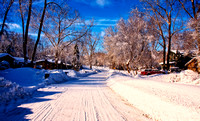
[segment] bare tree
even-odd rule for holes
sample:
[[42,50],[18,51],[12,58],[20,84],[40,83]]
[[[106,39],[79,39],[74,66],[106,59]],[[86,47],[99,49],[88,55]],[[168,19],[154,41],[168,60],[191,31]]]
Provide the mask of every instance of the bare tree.
[[[22,29],[23,41],[25,38],[25,24],[24,19],[25,15],[25,11],[24,8],[25,10],[25,5],[24,4],[25,4],[23,0],[19,0],[19,10],[22,24]],[[22,5],[23,4],[23,7]]]
[[51,4],[57,4],[54,2],[47,2],[47,0],[44,0],[44,5],[42,14],[40,20],[39,25],[37,38],[36,42],[34,46],[34,49],[32,54],[31,65],[33,65],[33,62],[35,58],[37,47],[40,40],[40,38],[42,30],[44,19],[46,11],[47,6]]
[[72,43],[79,40],[81,37],[85,36],[88,30],[92,27],[92,22],[89,26],[89,27],[82,21],[81,20],[77,11],[73,11],[69,6],[63,3],[61,5],[55,4],[57,5],[51,5],[47,11],[47,15],[42,31],[51,43],[54,48],[55,54],[55,63],[57,64],[62,51],[64,50],[64,48],[68,46]]

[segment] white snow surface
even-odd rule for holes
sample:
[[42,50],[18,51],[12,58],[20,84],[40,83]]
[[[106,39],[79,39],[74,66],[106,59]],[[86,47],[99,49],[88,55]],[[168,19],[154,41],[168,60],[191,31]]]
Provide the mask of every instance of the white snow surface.
[[[43,70],[31,68],[25,67],[27,68],[18,68],[14,69],[10,68],[5,70],[1,70],[0,73],[0,100],[0,112],[8,111],[12,109],[12,107],[7,109],[7,107],[3,108],[2,107],[2,106],[7,105],[14,102],[15,104],[19,99],[24,98],[26,97],[24,96],[30,95],[36,91],[38,89],[46,86],[47,85],[59,83],[62,83],[68,81],[72,78],[77,78],[81,76],[85,76],[89,74],[94,73],[94,71],[90,70],[90,72],[84,73],[85,71],[83,70],[79,72],[75,72],[74,70],[67,70],[70,73],[68,74],[65,73],[66,70],[46,70],[42,69]],[[46,80],[45,78],[45,74],[49,74],[49,76]],[[76,76],[71,74],[74,73],[76,74]]]
[[[113,121],[116,120],[141,120],[176,121],[196,121],[200,120],[200,83],[199,75],[195,72],[188,70],[183,71],[180,73],[162,74],[158,74],[146,76],[136,75],[135,71],[129,74],[125,71],[112,70],[104,67],[96,67],[92,70],[87,67],[78,72],[71,70],[42,70],[30,68],[7,69],[0,72],[0,91],[0,98],[2,103],[0,103],[0,120],[59,120],[103,120]],[[44,79],[45,72],[49,74],[49,78]],[[32,96],[28,94],[33,92],[35,92]]]
[[32,98],[28,99],[25,103],[23,103],[18,106],[13,110],[5,113],[0,114],[0,121],[19,120],[29,120],[40,121],[44,120],[51,121],[93,121],[134,121],[132,120],[142,121],[151,120],[144,116],[143,112],[126,103],[120,96],[115,94],[111,89],[106,86],[106,81],[108,72],[99,72],[101,73],[93,74],[88,76],[82,77],[76,80],[72,80],[61,84],[55,84],[38,89],[37,93],[34,94]]
[[16,83],[22,86],[33,86],[39,84],[37,83],[42,83],[42,82],[44,78],[44,76],[45,70],[42,70],[30,68],[18,68],[14,69],[10,68],[11,69],[4,70],[0,72],[0,76],[4,77],[6,79]]
[[[135,107],[145,112],[146,115],[154,120],[165,121],[196,121],[200,120],[200,87],[193,82],[199,79],[199,75],[191,71],[187,70],[178,74],[168,74],[164,75],[162,74],[158,75],[142,76],[138,75],[134,77],[128,76],[119,72],[113,71],[109,71],[111,72],[110,77],[108,80],[108,86],[124,98]],[[180,78],[178,83],[172,83],[173,81],[169,80],[174,76]]]

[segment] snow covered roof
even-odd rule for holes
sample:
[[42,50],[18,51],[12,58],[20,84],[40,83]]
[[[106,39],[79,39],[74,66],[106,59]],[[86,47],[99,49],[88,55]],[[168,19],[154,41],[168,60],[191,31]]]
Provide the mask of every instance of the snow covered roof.
[[[14,57],[7,53],[0,53],[0,58],[7,56],[9,56],[15,60],[19,62],[24,62],[24,58],[20,57]],[[28,60],[28,62],[31,62],[31,60]]]
[[4,57],[5,56],[9,56],[13,58],[14,57],[7,53],[0,53],[0,58]]
[[41,62],[46,60],[44,59],[40,59],[40,60],[35,61],[37,62]]
[[191,53],[191,54],[195,54],[195,56],[198,52],[198,50],[170,50],[172,51],[170,52],[177,53],[177,51],[181,54],[183,55],[187,55]]
[[185,52],[184,50],[171,50],[171,52],[176,53],[177,53],[177,51],[182,54],[186,53]]
[[[54,59],[46,59],[47,61],[51,63],[55,63]],[[41,62],[46,60],[44,59],[40,59],[42,60],[38,60],[35,62]],[[58,61],[58,64],[61,64],[61,61]]]
[[[20,57],[14,57],[15,60],[19,62],[24,62],[24,58]],[[28,62],[30,62],[32,61],[28,59]]]
[[[168,63],[170,64],[175,64],[176,62],[175,61],[171,61],[171,62]],[[158,64],[162,65],[164,63],[162,62]],[[167,64],[167,61],[165,61],[165,64]]]

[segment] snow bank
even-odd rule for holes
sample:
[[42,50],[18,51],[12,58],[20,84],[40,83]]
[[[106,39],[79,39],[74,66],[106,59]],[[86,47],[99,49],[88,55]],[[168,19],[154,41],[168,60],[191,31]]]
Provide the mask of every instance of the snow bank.
[[[82,71],[77,72],[73,70],[47,70],[41,69],[43,70],[31,68],[26,67],[28,68],[20,68],[12,69],[12,68],[0,71],[0,77],[1,77],[3,81],[0,82],[0,88],[1,94],[0,97],[2,101],[5,100],[4,102],[7,102],[11,100],[12,99],[14,99],[19,96],[20,98],[20,94],[25,94],[25,91],[27,94],[31,94],[39,88],[43,87],[46,85],[52,84],[65,82],[72,78],[76,78],[89,75],[90,74],[96,73],[96,71],[95,70],[85,69],[80,70]],[[48,74],[49,76],[46,80],[45,78],[45,74]],[[1,90],[5,90],[3,91],[1,91]]]
[[196,84],[200,84],[200,77],[198,73],[191,70],[186,70],[184,71],[180,72],[182,73],[176,74],[172,74],[171,78],[170,79],[171,82],[178,82],[183,83]]
[[[17,105],[16,101],[17,103],[20,99],[30,95],[39,88],[43,87],[46,85],[52,84],[65,82],[73,78],[76,78],[86,76],[90,74],[96,73],[96,71],[95,70],[85,69],[80,70],[82,71],[77,72],[73,70],[47,70],[41,69],[43,70],[31,68],[21,68],[11,69],[12,68],[0,71],[0,112],[6,112],[13,109]],[[49,76],[45,80],[45,74]]]
[[[146,75],[142,75],[138,74],[134,76],[131,76],[138,79],[140,79],[153,80],[166,82],[177,83],[185,84],[194,85],[199,85],[200,83],[200,75],[198,73],[191,70],[186,70],[184,71],[183,71],[179,73],[162,74],[160,74]],[[131,75],[129,74],[128,74],[122,73],[129,76]]]
[[[198,90],[193,89],[193,87],[190,88],[186,85],[182,85],[187,90],[181,90],[181,86],[172,84],[173,83],[162,82],[167,79],[165,78],[162,80],[161,76],[167,76],[165,75],[161,75],[141,76],[131,77],[111,71],[110,77],[109,77],[107,81],[107,85],[113,90],[124,98],[135,107],[145,112],[144,116],[145,115],[154,120],[165,121],[189,121],[187,120],[193,121],[200,120],[199,114],[200,115],[199,103],[199,99],[196,95],[196,91],[199,92],[199,88]],[[188,94],[185,93],[188,92]]]
[[30,68],[17,68],[15,69],[8,69],[1,72],[0,71],[1,76],[2,76],[6,79],[16,83],[22,86],[31,86],[36,85],[40,83],[42,83],[42,82],[44,78],[44,76],[45,70],[42,70]]
[[[42,70],[31,68],[21,68],[11,69],[12,68],[0,71],[0,75],[1,79],[0,84],[0,94],[1,101],[6,102],[8,102],[12,100],[13,99],[17,99],[17,97],[25,96],[26,95],[30,95],[39,88],[43,87],[48,84],[59,83],[67,81],[70,78],[61,70]],[[45,73],[47,73],[49,74],[49,78],[45,79]]]

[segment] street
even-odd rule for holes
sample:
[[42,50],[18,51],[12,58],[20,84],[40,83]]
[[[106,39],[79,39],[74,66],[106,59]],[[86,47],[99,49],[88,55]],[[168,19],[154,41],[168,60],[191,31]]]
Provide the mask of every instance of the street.
[[33,98],[29,99],[24,103],[20,105],[15,109],[5,114],[2,118],[2,120],[8,120],[6,121],[14,120],[18,121],[23,120],[29,120],[42,121],[40,120],[53,121],[128,121],[139,120],[143,121],[145,120],[149,120],[142,111],[139,110],[132,106],[125,100],[118,95],[113,92],[110,88],[106,86],[106,82],[107,72],[103,72],[94,74],[87,77],[83,77],[77,80],[72,80],[62,84],[56,84],[48,86],[44,88],[39,89],[33,96]]

